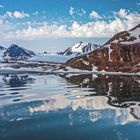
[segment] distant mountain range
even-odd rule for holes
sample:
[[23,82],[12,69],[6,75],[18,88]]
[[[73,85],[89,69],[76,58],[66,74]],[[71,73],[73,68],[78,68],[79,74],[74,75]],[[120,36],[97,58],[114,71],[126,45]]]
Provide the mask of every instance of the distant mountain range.
[[118,33],[115,35],[107,42],[101,47],[87,54],[74,58],[73,58],[66,63],[66,66],[69,66],[73,68],[76,68],[84,70],[95,71],[99,71],[118,72],[140,72],[140,24],[128,31],[125,31]]
[[67,49],[63,52],[59,53],[61,55],[70,56],[74,56],[72,57],[78,56],[89,53],[90,52],[100,47],[102,46],[100,45],[88,43],[86,43],[81,41],[81,42],[75,44],[71,47]]
[[48,53],[38,54],[37,55],[32,51],[28,50],[15,44],[13,44],[8,48],[7,48],[0,46],[0,61],[12,61],[25,60],[29,59],[30,61],[34,61],[51,62],[60,63],[64,63],[68,60],[74,57],[89,53],[90,52],[100,47],[100,45],[99,45],[88,43],[78,42],[80,43],[77,43],[71,47],[67,49],[63,52],[60,52],[56,54],[46,54]]
[[46,52],[42,54],[37,55],[29,59],[32,61],[47,62],[61,63],[65,63],[67,61],[72,58],[86,54],[102,46],[94,44],[88,43],[80,42],[73,45],[73,46],[65,50],[64,52],[60,52],[56,54],[47,54]]

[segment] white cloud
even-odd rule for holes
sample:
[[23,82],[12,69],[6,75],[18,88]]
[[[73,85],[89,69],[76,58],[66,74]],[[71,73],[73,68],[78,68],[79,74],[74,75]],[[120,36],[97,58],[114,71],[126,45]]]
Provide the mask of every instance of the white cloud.
[[97,19],[101,19],[102,18],[96,11],[92,11],[90,14],[90,18]]
[[69,13],[72,17],[74,15],[75,11],[73,7],[71,6],[69,10]]
[[82,9],[83,8],[79,9],[75,9],[72,7],[70,7],[69,12],[69,13],[73,18],[74,16],[74,14],[80,16],[84,16],[86,14],[86,10]]
[[[101,19],[103,20],[97,20],[93,22],[88,22],[84,24],[80,24],[77,22],[75,22],[73,23],[71,31],[72,31],[72,35],[78,37],[110,37],[116,33],[117,33],[121,31],[128,30],[139,24],[140,24],[140,14],[135,12],[131,13],[123,12],[122,13],[119,11],[121,11],[120,9],[117,13],[117,14],[113,20],[107,20]],[[120,13],[121,13],[121,17],[120,18]]]
[[[132,28],[138,24],[140,24],[140,13],[135,12],[131,12],[121,9],[114,15],[114,19],[110,20],[111,19],[108,20],[103,18],[95,21],[89,22],[83,24],[77,21],[75,21],[70,25],[61,24],[61,25],[54,23],[53,24],[38,22],[40,23],[29,22],[26,24],[25,25],[26,28],[22,29],[18,29],[12,30],[14,29],[7,31],[3,31],[3,34],[6,34],[2,36],[0,35],[1,39],[10,40],[19,40],[17,39],[24,40],[42,38],[57,38],[76,37],[82,37],[86,38],[90,37],[94,38],[99,37],[99,38],[104,37],[110,37],[116,33],[117,33],[124,30],[128,30]],[[3,26],[7,26],[5,25],[7,24],[2,21],[0,21],[0,30],[2,30]],[[9,25],[8,22],[7,25]],[[33,26],[36,25],[38,26]]]
[[0,4],[0,8],[5,8],[3,7],[5,6]]
[[128,14],[127,13],[126,9],[120,9],[118,13],[118,14],[120,17],[124,17]]
[[[0,19],[0,32],[1,30],[0,34],[1,33],[5,35],[10,32],[8,31],[11,30],[15,29],[15,28],[14,24],[13,26],[9,25],[11,24],[6,21],[4,23],[4,21]],[[2,35],[1,38],[3,38]]]
[[[10,26],[12,25],[7,21],[4,21],[3,17],[0,16],[0,35],[1,41],[0,42],[6,42],[9,40],[7,39],[5,40],[6,35],[10,33],[8,32],[15,30],[15,26],[14,25]],[[10,38],[10,40],[11,40],[11,39]]]
[[25,39],[29,40],[27,39],[41,38],[45,38],[60,37],[70,37],[70,34],[66,28],[68,27],[65,25],[59,25],[61,26],[56,25],[52,24],[54,25],[48,25],[46,22],[45,24],[35,28],[35,27],[33,28],[32,26],[28,26],[28,28],[27,29],[17,30],[13,32],[9,32],[9,34],[7,34],[6,38],[8,39],[12,38],[12,39],[16,38],[17,39]]
[[13,18],[22,18],[29,17],[29,14],[27,13],[22,12],[24,11],[19,12],[21,11],[16,11],[12,12],[8,11],[6,12],[6,16]]
[[5,15],[5,16],[12,17],[13,17],[13,13],[8,11],[7,11]]

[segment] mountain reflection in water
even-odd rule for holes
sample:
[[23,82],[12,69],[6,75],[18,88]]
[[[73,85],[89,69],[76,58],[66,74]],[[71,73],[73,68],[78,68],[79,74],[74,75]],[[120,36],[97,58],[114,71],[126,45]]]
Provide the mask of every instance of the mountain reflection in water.
[[86,74],[84,75],[0,75],[0,99],[1,103],[0,110],[0,138],[3,139],[5,138],[8,139],[11,137],[14,139],[18,139],[22,135],[22,139],[29,138],[35,138],[33,139],[41,138],[62,139],[62,134],[64,139],[84,139],[88,137],[91,139],[95,138],[96,139],[137,139],[140,135],[138,129],[140,128],[139,124],[140,112],[140,76],[122,76],[104,75]]

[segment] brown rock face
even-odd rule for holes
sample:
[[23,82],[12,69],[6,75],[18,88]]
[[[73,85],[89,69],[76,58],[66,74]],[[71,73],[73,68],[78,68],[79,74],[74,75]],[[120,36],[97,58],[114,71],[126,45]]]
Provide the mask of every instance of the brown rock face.
[[70,60],[65,64],[73,68],[76,68],[84,70],[88,70],[91,71],[97,69],[95,70],[101,71],[103,70],[111,72],[140,72],[140,37],[138,36],[134,36],[134,34],[138,35],[138,32],[140,35],[140,25],[137,26],[129,31],[120,32],[114,36],[102,47],[90,53],[89,54],[74,58]]

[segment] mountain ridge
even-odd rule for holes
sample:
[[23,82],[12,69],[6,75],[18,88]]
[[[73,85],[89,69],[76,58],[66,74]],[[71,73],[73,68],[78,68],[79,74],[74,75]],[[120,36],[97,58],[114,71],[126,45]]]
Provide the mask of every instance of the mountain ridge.
[[80,41],[81,42],[79,42],[75,44],[71,47],[67,48],[64,52],[58,53],[61,55],[67,55],[65,56],[73,55],[75,58],[75,56],[79,56],[85,54],[86,54],[100,47],[101,47],[101,45],[93,44],[89,42],[88,43]]

